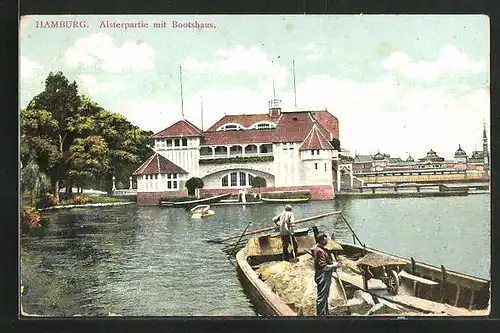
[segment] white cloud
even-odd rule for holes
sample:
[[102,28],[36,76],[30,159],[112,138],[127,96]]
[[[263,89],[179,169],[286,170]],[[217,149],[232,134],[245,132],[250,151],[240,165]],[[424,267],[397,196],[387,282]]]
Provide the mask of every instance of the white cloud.
[[41,67],[37,62],[31,60],[24,56],[20,56],[20,76],[21,80],[29,79],[33,77],[36,71],[37,71],[42,68]]
[[161,130],[181,119],[180,102],[178,103],[167,94],[162,94],[157,97],[152,99],[138,98],[134,98],[127,101],[125,105],[118,111],[123,114],[131,123],[145,130],[151,130],[156,132]]
[[279,98],[279,90],[286,85],[289,73],[289,69],[285,66],[281,65],[281,57],[278,55],[274,56],[270,56],[259,48],[255,46],[247,48],[241,45],[238,45],[232,49],[220,49],[215,53],[221,58],[212,62],[200,62],[197,58],[189,56],[184,59],[183,64],[183,70],[200,73],[209,71],[230,75],[244,74],[246,73],[260,75],[261,79],[257,86],[261,93],[271,98],[272,92],[273,76],[275,89]]
[[188,72],[199,73],[206,72],[204,71],[208,69],[208,65],[200,63],[195,57],[187,56],[184,60],[182,65],[184,70]]
[[154,68],[154,64],[152,59],[154,55],[154,49],[142,41],[132,41],[126,42],[120,46],[115,46],[111,37],[103,33],[97,33],[77,40],[74,45],[66,51],[64,56],[66,65],[71,67],[84,66],[97,66],[105,71],[115,73],[128,68],[136,70],[146,70]]
[[472,62],[467,55],[459,50],[453,45],[446,45],[440,49],[439,57],[434,62],[430,62],[422,60],[417,62],[413,61],[406,53],[400,52],[394,52],[382,62],[382,66],[386,69],[403,75],[411,79],[427,81],[435,81],[441,76],[446,73],[456,74],[463,73],[478,73],[485,70],[485,64],[482,62]]
[[117,92],[120,88],[120,84],[116,83],[112,83],[98,82],[96,78],[89,74],[82,74],[77,77],[77,81],[78,85],[88,90],[89,93],[94,94],[102,93]]
[[311,61],[316,61],[322,58],[322,55],[315,43],[311,43],[307,45],[306,46],[304,49],[306,52],[306,58]]

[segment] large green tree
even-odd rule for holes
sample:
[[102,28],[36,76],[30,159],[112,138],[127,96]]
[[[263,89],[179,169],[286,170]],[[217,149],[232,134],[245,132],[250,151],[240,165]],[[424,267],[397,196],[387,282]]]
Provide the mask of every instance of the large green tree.
[[54,193],[57,199],[59,199],[59,189],[60,181],[66,176],[68,169],[68,152],[74,140],[77,136],[78,117],[76,117],[78,109],[81,104],[76,82],[70,83],[66,77],[60,72],[54,74],[51,72],[45,81],[45,90],[33,98],[28,105],[24,116],[25,124],[26,138],[35,151],[40,168],[50,175],[54,188]]
[[54,189],[55,196],[59,199],[59,188],[62,183],[71,194],[73,186],[98,188],[104,190],[111,190],[111,179],[114,174],[121,182],[127,182],[129,177],[145,158],[149,151],[148,144],[151,132],[146,132],[133,125],[122,115],[105,110],[85,95],[78,95],[78,88],[75,81],[71,83],[61,72],[51,73],[46,78],[44,91],[34,97],[25,110],[21,110],[21,160],[23,164],[33,159],[42,171],[49,175]]

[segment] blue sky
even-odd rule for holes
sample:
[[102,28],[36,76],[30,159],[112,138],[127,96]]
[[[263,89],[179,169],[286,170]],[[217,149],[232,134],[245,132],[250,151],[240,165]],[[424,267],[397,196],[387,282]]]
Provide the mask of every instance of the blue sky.
[[[146,130],[160,131],[181,118],[179,66],[183,68],[184,113],[187,119],[200,126],[200,105],[203,98],[205,130],[225,114],[267,113],[267,101],[273,97],[272,82],[274,77],[277,98],[282,99],[284,112],[294,110],[292,60],[296,63],[297,106],[301,109],[327,109],[339,119],[341,145],[360,154],[373,154],[379,151],[404,158],[409,151],[414,158],[422,157],[431,148],[444,158],[451,158],[460,143],[469,155],[474,148],[481,150],[483,120],[489,128],[490,111],[489,82],[489,21],[485,15],[351,15],[329,16],[304,15],[230,16],[102,15],[28,16],[22,18],[20,32],[20,106],[24,108],[31,98],[42,90],[44,80],[50,71],[61,71],[71,80],[77,80],[79,90],[108,110],[123,114],[133,123]],[[36,21],[73,20],[86,22],[86,28],[36,28]],[[127,23],[148,22],[149,28],[100,28],[101,21]],[[212,23],[216,28],[172,28],[172,21]],[[152,23],[167,22],[167,28],[154,28]]]

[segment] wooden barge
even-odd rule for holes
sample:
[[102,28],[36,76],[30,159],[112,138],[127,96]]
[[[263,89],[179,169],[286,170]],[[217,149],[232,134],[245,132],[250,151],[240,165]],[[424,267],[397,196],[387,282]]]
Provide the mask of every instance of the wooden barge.
[[[490,281],[460,273],[446,270],[443,266],[438,267],[395,256],[373,249],[354,244],[330,240],[326,248],[338,257],[342,265],[351,268],[351,273],[339,270],[337,277],[345,284],[354,289],[361,289],[375,296],[417,311],[423,315],[454,316],[487,316],[489,312],[490,288]],[[282,257],[281,240],[277,233],[249,239],[245,246],[236,255],[239,278],[247,294],[260,314],[274,316],[297,316],[297,312],[288,305],[263,281],[259,277],[254,269],[265,262],[280,261]],[[296,235],[298,246],[297,256],[308,255],[315,246],[315,236],[309,235],[307,230]],[[371,265],[368,260],[362,260],[368,257],[376,257],[388,260],[386,264]],[[387,288],[369,289],[372,284],[367,283],[371,279],[385,282]],[[399,286],[394,294],[393,286],[394,278]]]

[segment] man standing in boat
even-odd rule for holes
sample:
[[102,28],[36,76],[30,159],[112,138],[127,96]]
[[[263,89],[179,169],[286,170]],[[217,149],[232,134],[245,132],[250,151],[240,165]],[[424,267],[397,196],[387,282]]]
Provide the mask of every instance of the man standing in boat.
[[[284,260],[290,261],[292,258],[295,259],[296,257],[298,246],[295,238],[293,234],[293,228],[292,224],[295,220],[291,205],[286,205],[284,212],[278,215],[273,218],[273,222],[280,228],[280,233],[282,241],[283,250],[283,254]],[[290,256],[288,248],[291,242],[293,245],[293,257]]]
[[317,245],[314,251],[315,279],[317,286],[316,315],[320,316],[324,316],[328,315],[328,301],[331,283],[332,274],[340,265],[338,262],[334,261],[330,253],[326,251],[325,247],[328,241],[327,236],[323,233],[319,233],[317,236]]

